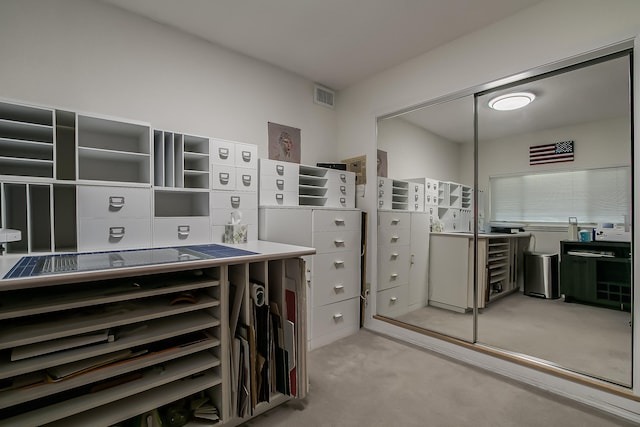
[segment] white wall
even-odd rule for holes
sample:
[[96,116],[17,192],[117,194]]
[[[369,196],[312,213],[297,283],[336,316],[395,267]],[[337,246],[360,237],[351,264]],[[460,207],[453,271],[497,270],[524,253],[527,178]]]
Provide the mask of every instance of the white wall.
[[2,0],[0,7],[0,98],[10,99],[148,122],[156,128],[258,144],[260,157],[267,157],[267,121],[301,128],[302,163],[313,164],[317,161],[336,161],[336,112],[313,103],[313,83],[281,69],[229,51],[205,41],[97,1],[75,0]]
[[378,125],[378,149],[387,151],[388,171],[388,177],[399,179],[426,177],[447,181],[453,181],[458,182],[459,170],[460,144],[454,143],[400,118],[392,118],[381,121]]
[[[342,92],[337,98],[339,157],[350,157],[365,154],[370,165],[375,161],[376,137],[375,125],[377,117],[503,78],[632,39],[640,33],[640,2],[636,0],[548,0],[492,25],[440,47],[412,60],[381,73]],[[436,348],[450,355],[545,388],[600,408],[640,421],[640,405],[628,399],[612,395],[500,361],[409,331],[400,331],[370,317],[375,311],[375,301],[369,301],[367,307],[367,326],[373,329],[401,334],[415,343],[431,348]],[[371,222],[369,239],[368,264],[375,265],[377,240],[375,223]],[[374,213],[376,208],[375,193],[368,191],[358,205]],[[637,327],[634,331],[634,360],[636,367],[640,365],[640,334]],[[371,282],[373,296],[376,289],[376,270],[369,268],[367,280]],[[375,168],[368,168],[368,183],[375,178]],[[640,383],[639,369],[634,369],[634,384]],[[636,109],[634,121],[640,124],[640,114]],[[640,91],[636,85],[635,91],[636,105]],[[638,267],[639,261],[634,258],[634,268]],[[638,79],[637,56],[635,78]],[[635,315],[640,315],[640,310],[635,308]],[[640,394],[637,385],[634,394]],[[640,140],[636,129],[636,141]],[[374,221],[375,215],[369,217]]]

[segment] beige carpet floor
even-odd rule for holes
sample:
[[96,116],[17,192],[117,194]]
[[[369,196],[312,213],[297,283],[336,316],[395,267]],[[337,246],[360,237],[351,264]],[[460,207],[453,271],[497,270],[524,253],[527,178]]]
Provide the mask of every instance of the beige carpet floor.
[[[575,303],[565,303],[563,299],[550,300],[526,296],[521,293],[514,293],[492,303],[480,311],[478,323],[478,342],[495,347],[545,360],[566,368],[624,385],[631,384],[632,341],[631,314],[627,312]],[[472,337],[472,313],[462,314],[433,307],[426,307],[401,316],[397,320],[470,341]]]
[[437,427],[444,426],[508,427],[550,426],[579,427],[631,426],[635,424],[602,413],[568,400],[415,347],[362,329],[356,334],[310,352],[309,357],[310,395],[304,400],[288,402],[248,422],[247,426],[258,427],[275,426],[290,427],[359,426]]

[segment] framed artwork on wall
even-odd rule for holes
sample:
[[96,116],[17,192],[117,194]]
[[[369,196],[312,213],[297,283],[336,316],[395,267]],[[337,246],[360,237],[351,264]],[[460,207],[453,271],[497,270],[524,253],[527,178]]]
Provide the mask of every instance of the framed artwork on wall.
[[268,151],[269,159],[296,163],[300,163],[301,155],[301,129],[274,123],[268,121]]

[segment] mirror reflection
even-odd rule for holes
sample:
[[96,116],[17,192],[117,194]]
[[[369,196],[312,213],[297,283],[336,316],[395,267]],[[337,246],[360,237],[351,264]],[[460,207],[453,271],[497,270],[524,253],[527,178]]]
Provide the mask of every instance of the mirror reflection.
[[[378,121],[378,147],[383,161],[378,180],[379,209],[378,228],[378,313],[424,329],[499,349],[627,386],[631,384],[631,187],[631,122],[628,54],[583,65],[480,94],[447,101]],[[531,94],[532,102],[525,108],[505,111],[489,108],[490,101],[508,93]],[[478,184],[474,189],[474,100],[477,104],[478,136],[477,159]],[[424,213],[418,212],[416,193],[424,194]],[[476,287],[474,288],[474,244],[477,244]],[[474,298],[477,309],[477,333],[474,338]],[[473,240],[474,220],[478,226],[478,241]],[[473,203],[478,207],[478,218],[473,218]]]

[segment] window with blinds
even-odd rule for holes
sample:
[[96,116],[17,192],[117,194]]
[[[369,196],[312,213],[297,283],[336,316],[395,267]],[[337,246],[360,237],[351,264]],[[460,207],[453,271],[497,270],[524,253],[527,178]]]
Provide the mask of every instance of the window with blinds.
[[567,223],[569,217],[577,217],[579,223],[591,223],[608,222],[621,223],[631,218],[631,171],[629,166],[563,172],[555,172],[497,177],[490,177],[491,220],[527,223]]

